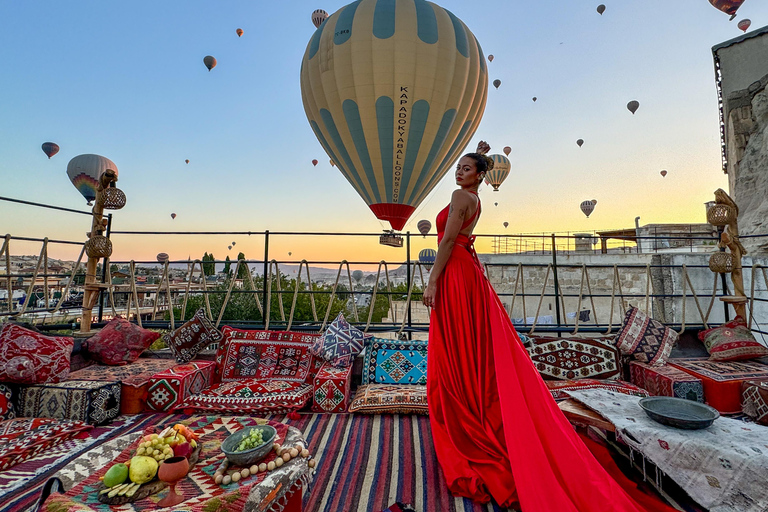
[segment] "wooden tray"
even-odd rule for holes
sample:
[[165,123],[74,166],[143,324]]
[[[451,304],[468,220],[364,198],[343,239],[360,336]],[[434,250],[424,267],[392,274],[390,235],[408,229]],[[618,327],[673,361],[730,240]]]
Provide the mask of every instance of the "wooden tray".
[[[161,481],[156,476],[153,480],[141,485],[137,491],[131,496],[119,496],[109,497],[108,493],[98,494],[98,500],[102,503],[113,505],[121,505],[127,503],[131,503],[155,494],[169,485],[165,482]],[[198,460],[202,445],[202,443],[199,443],[189,458],[189,463],[190,471]],[[99,487],[98,491],[99,493],[103,490],[108,488],[102,482]]]

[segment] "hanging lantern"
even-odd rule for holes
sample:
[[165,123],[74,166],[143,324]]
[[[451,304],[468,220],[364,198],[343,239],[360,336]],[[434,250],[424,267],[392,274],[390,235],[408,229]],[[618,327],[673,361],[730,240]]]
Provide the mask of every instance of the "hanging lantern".
[[711,271],[718,273],[731,273],[734,267],[734,260],[733,255],[729,252],[723,252],[719,251],[712,254],[709,260],[709,267]]
[[109,187],[101,192],[101,200],[103,208],[113,210],[118,210],[124,207],[126,203],[126,196],[119,188],[113,187]]
[[85,250],[88,257],[99,258],[107,258],[111,256],[112,252],[112,243],[108,238],[102,235],[95,235],[85,242]]
[[715,226],[725,226],[732,222],[736,219],[736,213],[732,206],[725,204],[718,204],[716,203],[707,210],[707,222]]

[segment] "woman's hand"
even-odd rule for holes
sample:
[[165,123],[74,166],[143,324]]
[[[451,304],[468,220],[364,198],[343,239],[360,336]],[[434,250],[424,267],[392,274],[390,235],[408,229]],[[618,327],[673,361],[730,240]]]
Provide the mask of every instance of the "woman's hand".
[[430,307],[434,307],[436,291],[436,283],[429,282],[424,292],[422,301],[425,306]]

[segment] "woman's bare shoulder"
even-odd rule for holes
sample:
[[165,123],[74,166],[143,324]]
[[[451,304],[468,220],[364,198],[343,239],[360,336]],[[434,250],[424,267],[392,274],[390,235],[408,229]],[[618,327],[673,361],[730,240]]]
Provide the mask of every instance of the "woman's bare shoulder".
[[457,189],[453,191],[451,199],[451,204],[458,205],[471,205],[474,200],[473,194],[463,189]]

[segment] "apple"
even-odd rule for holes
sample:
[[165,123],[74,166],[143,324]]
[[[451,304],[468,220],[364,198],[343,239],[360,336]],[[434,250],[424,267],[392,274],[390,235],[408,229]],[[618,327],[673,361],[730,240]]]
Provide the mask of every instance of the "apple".
[[174,454],[175,456],[189,458],[193,451],[191,444],[188,442],[180,443],[173,447]]

